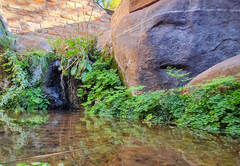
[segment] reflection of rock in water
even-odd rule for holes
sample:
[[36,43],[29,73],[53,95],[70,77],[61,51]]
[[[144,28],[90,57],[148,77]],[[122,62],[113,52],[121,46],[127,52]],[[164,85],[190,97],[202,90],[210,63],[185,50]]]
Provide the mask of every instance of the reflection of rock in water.
[[62,92],[61,81],[61,70],[59,70],[60,65],[61,65],[59,61],[54,61],[56,62],[51,62],[48,68],[47,74],[47,78],[46,82],[43,87],[43,92],[49,97],[47,97],[51,104],[50,105],[50,109],[67,109],[68,107],[68,102],[65,96],[65,92],[66,91]]

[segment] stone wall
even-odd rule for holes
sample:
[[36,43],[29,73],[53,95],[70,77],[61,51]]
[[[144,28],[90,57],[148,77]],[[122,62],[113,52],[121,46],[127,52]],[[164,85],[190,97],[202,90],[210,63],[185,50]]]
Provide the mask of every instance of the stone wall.
[[4,0],[2,3],[3,12],[4,11],[8,21],[10,29],[13,34],[27,35],[33,36],[39,38],[51,39],[55,39],[57,36],[74,37],[77,35],[84,35],[88,26],[89,33],[99,33],[107,31],[110,29],[110,22],[111,16],[100,6],[92,0]]

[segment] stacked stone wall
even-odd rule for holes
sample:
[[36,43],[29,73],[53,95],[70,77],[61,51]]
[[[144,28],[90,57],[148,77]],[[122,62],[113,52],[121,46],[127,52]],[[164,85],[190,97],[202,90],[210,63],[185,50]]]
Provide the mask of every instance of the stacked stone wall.
[[96,3],[92,0],[3,0],[1,5],[4,12],[6,16],[9,26],[10,31],[14,34],[26,35],[31,36],[48,39],[55,39],[57,36],[72,37],[86,34],[86,29],[90,34],[97,33],[102,33],[110,29],[110,23],[111,15],[108,14],[107,11],[102,8]]

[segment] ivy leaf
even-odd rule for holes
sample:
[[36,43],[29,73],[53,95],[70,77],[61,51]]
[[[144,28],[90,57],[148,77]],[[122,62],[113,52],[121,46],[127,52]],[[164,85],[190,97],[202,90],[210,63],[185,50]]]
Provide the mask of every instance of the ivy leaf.
[[78,66],[79,69],[82,70],[84,66],[84,64],[85,64],[83,60],[81,60]]
[[86,77],[87,72],[83,72],[81,76],[82,81],[84,82],[84,81]]
[[77,74],[77,67],[75,65],[71,70],[71,75],[74,76]]
[[25,163],[19,163],[15,166],[29,166]]
[[91,64],[87,64],[86,68],[90,71],[91,69],[92,71],[92,67]]
[[70,45],[71,46],[75,46],[75,42],[70,40],[68,40],[68,42]]
[[36,98],[32,100],[36,103],[40,103],[42,99],[40,98]]

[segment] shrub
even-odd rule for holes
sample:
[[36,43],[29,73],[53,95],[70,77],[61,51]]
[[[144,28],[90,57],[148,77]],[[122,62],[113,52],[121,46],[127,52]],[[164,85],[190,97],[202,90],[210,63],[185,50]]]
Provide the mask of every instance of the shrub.
[[128,88],[122,86],[116,70],[110,68],[111,63],[98,61],[93,64],[94,68],[86,74],[83,80],[85,83],[78,91],[78,96],[82,98],[87,97],[86,102],[82,104],[86,107],[86,111],[91,114],[97,114],[101,116],[115,116],[123,118],[138,118],[149,122],[160,123],[165,122],[170,123],[174,123],[180,126],[189,126],[195,128],[217,132],[221,131],[240,134],[240,83],[233,77],[222,77],[214,79],[210,83],[194,87],[190,87],[190,92],[187,94],[181,94],[179,89],[162,90],[153,92],[147,92],[140,95],[132,95],[143,88],[144,86]]

